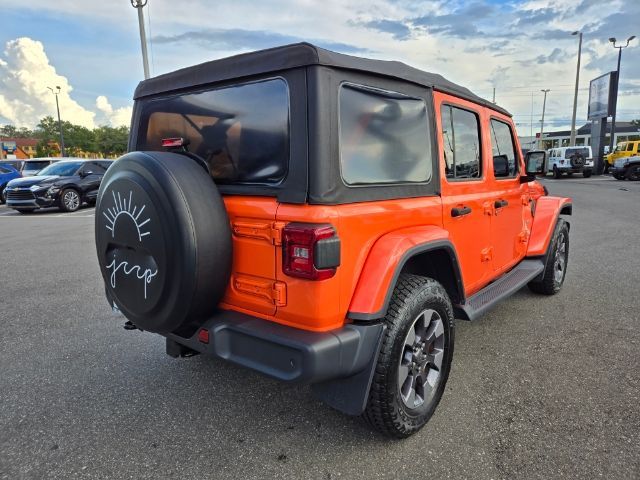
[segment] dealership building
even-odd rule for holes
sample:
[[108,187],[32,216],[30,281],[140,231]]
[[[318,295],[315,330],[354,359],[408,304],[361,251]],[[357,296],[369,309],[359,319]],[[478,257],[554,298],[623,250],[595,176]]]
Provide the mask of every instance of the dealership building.
[[[634,125],[629,122],[616,122],[616,129],[614,137],[614,144],[630,140],[640,140],[640,125]],[[570,130],[550,132],[543,132],[543,149],[555,148],[569,146],[570,142]],[[591,123],[588,123],[577,129],[576,134],[576,145],[591,145]],[[520,137],[520,141],[522,149],[535,149],[539,148],[539,133],[534,137]],[[611,124],[609,122],[606,127],[605,145],[609,145],[610,139]]]

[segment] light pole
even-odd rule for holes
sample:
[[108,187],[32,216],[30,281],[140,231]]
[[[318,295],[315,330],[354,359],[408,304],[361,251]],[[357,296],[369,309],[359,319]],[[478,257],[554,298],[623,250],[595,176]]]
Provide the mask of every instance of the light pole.
[[614,37],[609,38],[609,40],[613,45],[613,47],[619,49],[617,65],[616,86],[616,96],[614,100],[613,112],[612,117],[611,127],[610,142],[609,151],[613,153],[614,146],[616,118],[617,106],[618,89],[619,85],[620,73],[621,55],[622,49],[628,47],[630,42],[635,38],[635,35],[628,38],[625,45],[616,46],[616,38]]
[[539,149],[543,150],[543,141],[544,121],[546,105],[546,101],[547,93],[551,90],[549,89],[543,89],[540,91],[544,93],[542,115],[540,132]]
[[65,150],[63,133],[61,121],[60,111],[59,107],[58,96],[61,90],[61,86],[55,86],[56,91],[51,87],[46,87],[54,94],[56,101],[57,112],[58,122],[59,133],[60,139],[60,143],[61,157],[65,157]]
[[147,4],[147,0],[130,0],[132,6],[137,9],[138,15],[140,35],[141,44],[143,61],[144,76],[145,80],[149,78],[149,69],[147,49],[146,35],[145,31],[143,9]]
[[576,134],[576,121],[577,103],[578,95],[579,79],[581,56],[582,36],[582,32],[574,31],[572,35],[579,35],[579,43],[577,65],[575,87],[573,109],[572,122],[570,138],[570,146],[575,146]]

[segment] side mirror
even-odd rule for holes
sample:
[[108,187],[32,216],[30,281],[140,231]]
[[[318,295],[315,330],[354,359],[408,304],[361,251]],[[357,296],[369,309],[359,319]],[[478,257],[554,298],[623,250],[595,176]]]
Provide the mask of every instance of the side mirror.
[[79,174],[79,176],[83,178],[93,174],[93,171],[81,171]]
[[528,176],[545,175],[547,172],[546,157],[546,152],[539,150],[537,151],[530,151],[525,154],[526,173]]

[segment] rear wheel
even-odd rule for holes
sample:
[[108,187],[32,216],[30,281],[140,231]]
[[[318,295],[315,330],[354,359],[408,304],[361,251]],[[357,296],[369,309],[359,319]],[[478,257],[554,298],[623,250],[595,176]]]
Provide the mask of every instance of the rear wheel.
[[421,429],[433,415],[443,393],[450,369],[454,345],[454,318],[451,303],[442,285],[432,279],[414,275],[402,274],[399,279],[384,320],[387,328],[374,374],[364,418],[375,428],[386,435],[398,438],[405,438]]
[[554,235],[551,240],[549,252],[546,259],[544,275],[541,279],[530,282],[527,286],[534,292],[549,295],[553,295],[560,291],[566,275],[566,269],[568,264],[569,244],[569,228],[567,222],[559,218]]
[[628,167],[628,168],[625,175],[626,178],[631,181],[636,181],[640,180],[640,165],[632,165]]

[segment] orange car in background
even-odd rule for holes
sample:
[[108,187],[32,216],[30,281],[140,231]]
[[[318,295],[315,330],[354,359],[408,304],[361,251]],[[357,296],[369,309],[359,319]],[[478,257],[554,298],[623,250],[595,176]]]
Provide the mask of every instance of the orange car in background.
[[560,215],[572,213],[570,199],[549,196],[533,175],[544,173],[545,152],[531,152],[523,159],[510,113],[443,78],[399,63],[351,57],[301,43],[214,61],[143,81],[136,90],[129,150],[108,171],[101,185],[96,211],[96,248],[109,303],[127,318],[126,327],[165,335],[168,354],[179,358],[205,352],[285,381],[311,384],[314,395],[347,414],[364,416],[377,430],[394,437],[406,437],[419,430],[432,415],[444,391],[454,352],[454,319],[475,320],[501,300],[527,285],[541,294],[556,294],[563,284],[568,259],[569,225]]

